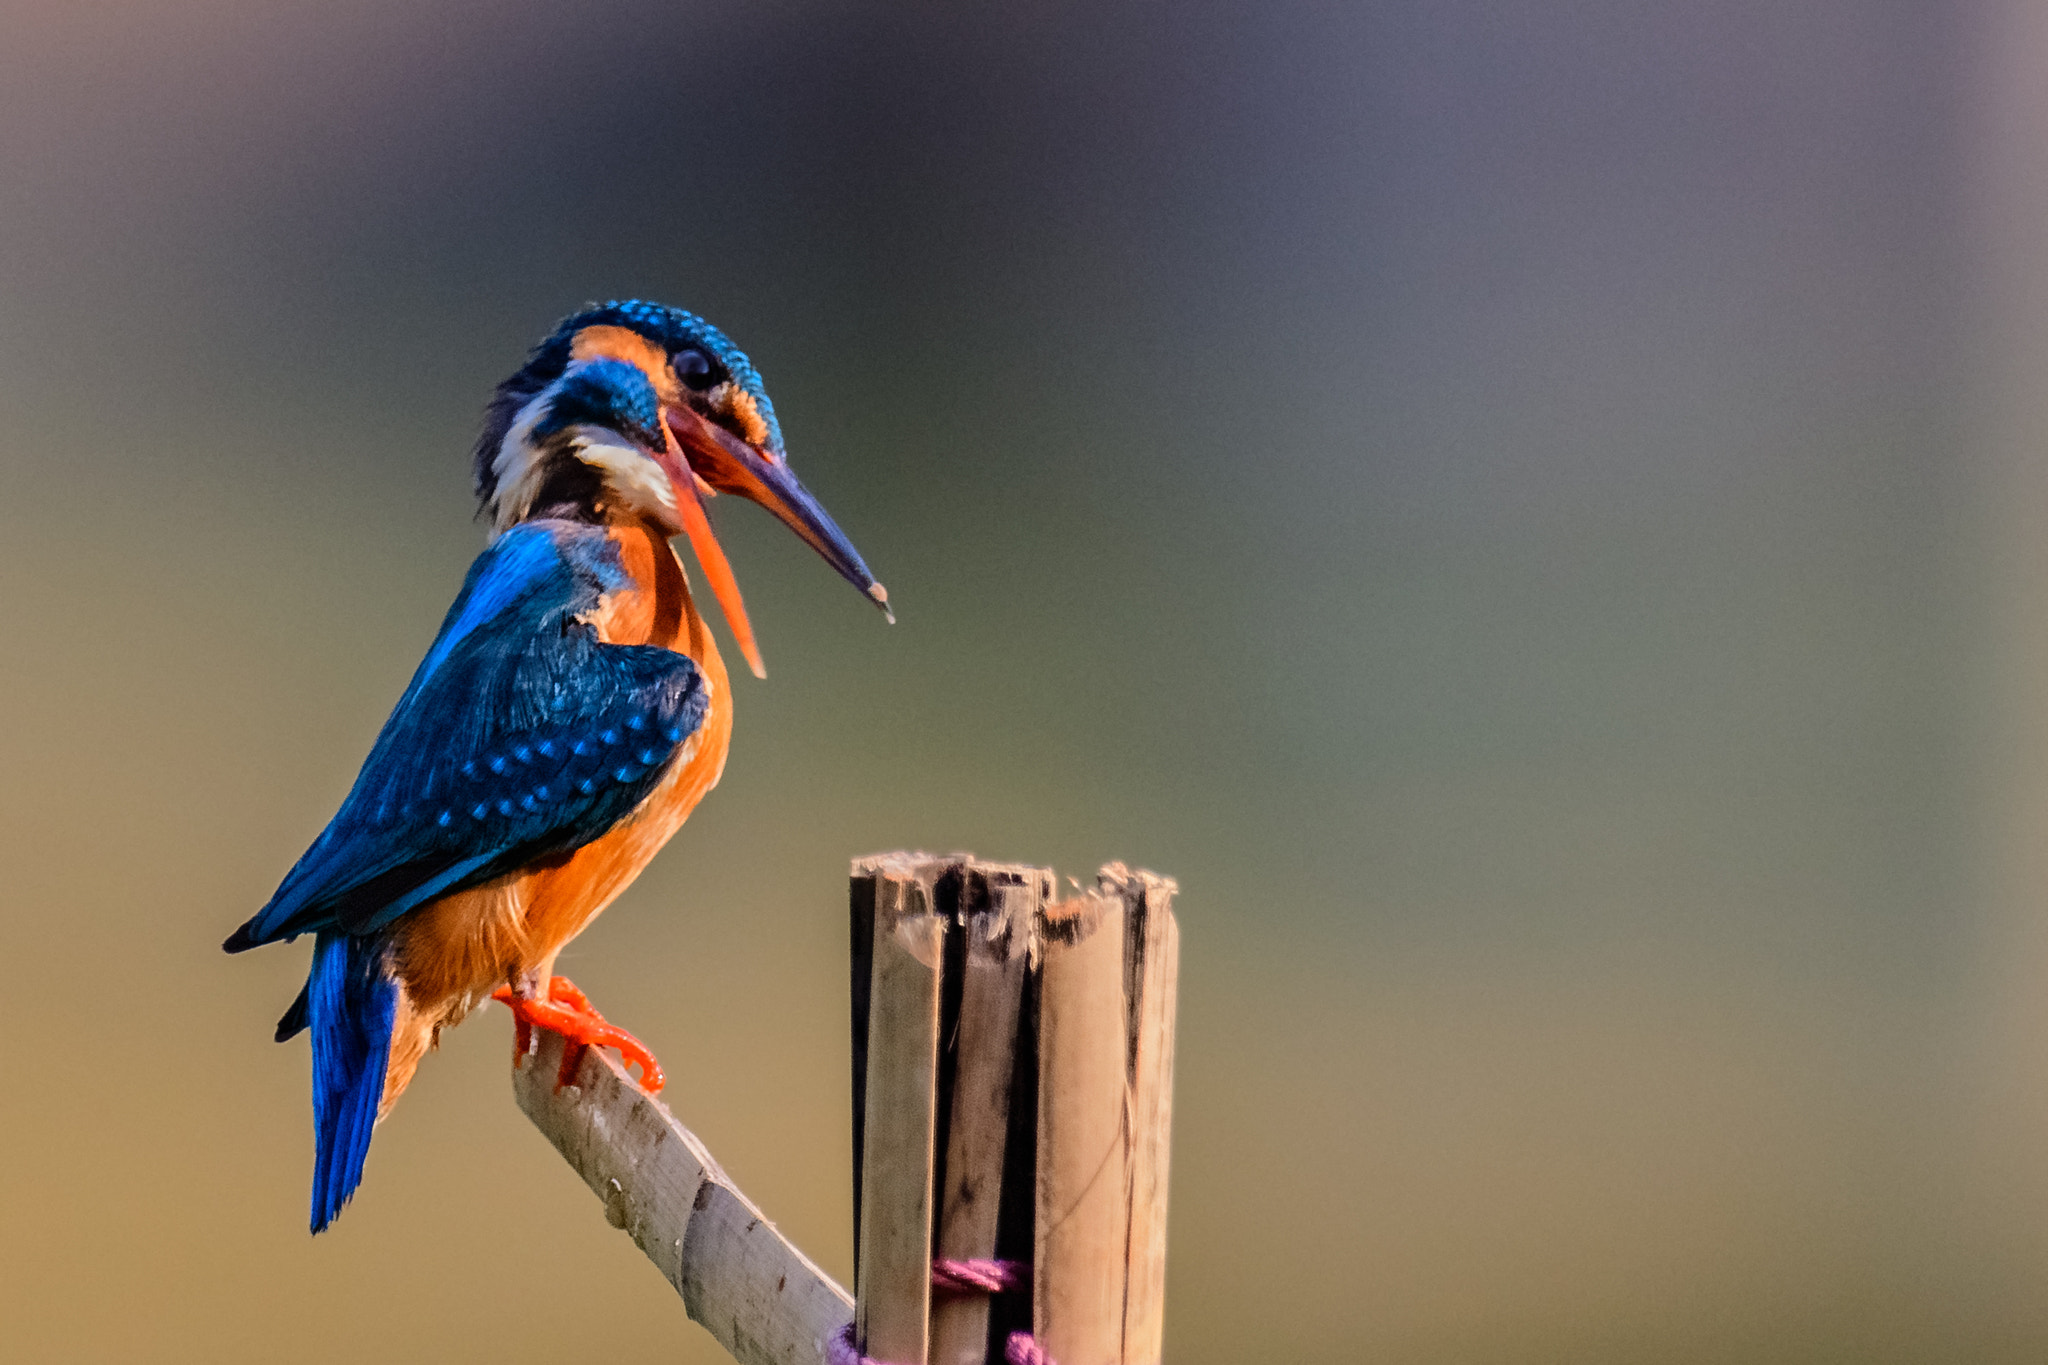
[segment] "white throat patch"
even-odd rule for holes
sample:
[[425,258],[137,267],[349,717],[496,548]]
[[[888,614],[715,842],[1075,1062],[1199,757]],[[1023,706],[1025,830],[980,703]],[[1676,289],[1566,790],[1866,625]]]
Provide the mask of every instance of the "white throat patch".
[[[608,491],[622,504],[674,534],[682,529],[671,480],[665,470],[637,446],[612,430],[590,425],[576,425],[565,433],[567,450],[600,473]],[[522,407],[508,429],[491,463],[497,487],[491,506],[494,537],[530,516],[546,476],[547,453],[537,446],[533,432],[549,410],[560,385],[557,380]]]

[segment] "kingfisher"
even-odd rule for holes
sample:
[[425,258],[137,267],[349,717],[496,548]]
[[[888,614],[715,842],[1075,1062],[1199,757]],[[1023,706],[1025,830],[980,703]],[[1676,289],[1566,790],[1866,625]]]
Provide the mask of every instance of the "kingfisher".
[[490,998],[510,1006],[522,1047],[534,1025],[564,1034],[573,1058],[592,1045],[618,1047],[650,1090],[661,1087],[660,1065],[638,1039],[607,1022],[571,982],[552,973],[556,955],[632,882],[723,774],[733,722],[728,675],[670,538],[686,537],[751,672],[766,675],[734,576],[705,512],[708,499],[729,492],[764,506],[890,617],[888,597],[849,540],[790,470],[777,418],[757,369],[719,329],[682,309],[634,299],[591,306],[561,322],[493,393],[474,453],[475,489],[491,535],[333,819],[286,875],[269,902],[224,942],[228,953],[313,935],[308,981],[276,1026],[279,1041],[310,1031],[315,1140],[310,1228],[325,1230],[358,1188],[374,1126],[387,1115],[442,1032]]

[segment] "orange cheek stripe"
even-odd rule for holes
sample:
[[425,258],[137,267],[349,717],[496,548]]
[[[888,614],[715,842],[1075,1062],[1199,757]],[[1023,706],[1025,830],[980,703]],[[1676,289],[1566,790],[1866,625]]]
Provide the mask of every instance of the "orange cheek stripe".
[[659,395],[667,402],[679,399],[679,391],[669,367],[666,354],[652,341],[631,329],[614,325],[598,325],[585,328],[576,334],[571,344],[571,358],[578,360],[610,358],[633,364],[645,372]]
[[742,428],[741,435],[751,444],[760,448],[764,457],[772,460],[776,458],[765,446],[768,439],[767,423],[760,415],[757,403],[752,394],[734,384],[728,384],[730,395],[727,406],[731,415]]

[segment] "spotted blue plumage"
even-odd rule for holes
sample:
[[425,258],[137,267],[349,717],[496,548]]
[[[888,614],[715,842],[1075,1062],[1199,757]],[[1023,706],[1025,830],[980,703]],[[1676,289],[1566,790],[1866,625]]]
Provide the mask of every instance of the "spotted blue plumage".
[[577,617],[596,608],[601,593],[623,581],[610,542],[598,527],[538,520],[512,529],[479,558],[438,639],[381,733],[342,808],[265,906],[228,943],[236,950],[321,929],[371,933],[426,901],[584,843],[604,832],[650,793],[667,761],[702,719],[706,699],[702,677],[688,657],[658,647],[605,645]]
[[599,527],[543,519],[511,528],[475,562],[431,649],[389,718],[340,810],[263,907],[224,944],[231,952],[314,932],[317,950],[306,990],[279,1024],[280,1039],[310,1025],[315,1044],[316,1172],[312,1218],[315,1232],[335,1215],[357,1185],[380,1092],[397,996],[388,959],[392,928],[404,915],[437,898],[591,842],[640,805],[702,722],[709,694],[693,660],[664,648],[603,644],[583,618],[626,581],[609,537]]

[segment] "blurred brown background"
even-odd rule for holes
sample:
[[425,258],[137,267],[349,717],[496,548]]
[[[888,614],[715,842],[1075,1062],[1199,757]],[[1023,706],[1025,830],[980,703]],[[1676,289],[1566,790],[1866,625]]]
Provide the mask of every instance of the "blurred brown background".
[[725,784],[565,965],[671,1066],[670,1101],[797,1241],[843,1278],[850,1263],[843,880],[850,856],[903,845],[1053,862],[1078,874],[1116,856],[1178,875],[1186,946],[1167,1340],[1172,1362],[2036,1361],[2048,1357],[2048,104],[2048,25],[2022,2],[1531,3],[940,5],[16,2],[0,47],[0,913],[9,953],[0,1134],[0,1355],[26,1361],[721,1360],[509,1099],[502,1010],[456,1032],[379,1135],[361,1196],[330,1236],[303,1232],[311,1135],[304,1046],[268,1042],[306,951],[217,952],[329,816],[478,548],[465,457],[488,388],[555,319],[587,299],[640,294],[696,308],[730,331],[766,371],[799,468],[893,591],[894,630],[752,508],[718,509],[773,675],[740,682],[738,734]]

